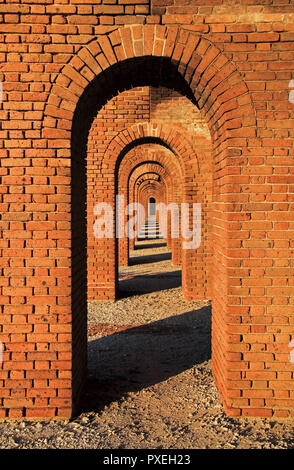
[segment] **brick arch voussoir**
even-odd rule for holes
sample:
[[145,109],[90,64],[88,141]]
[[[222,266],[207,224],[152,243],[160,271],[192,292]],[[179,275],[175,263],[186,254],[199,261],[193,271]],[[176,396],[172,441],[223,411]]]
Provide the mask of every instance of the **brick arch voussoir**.
[[[146,149],[138,147],[133,149],[134,153],[133,157],[127,159],[127,162],[124,158],[121,163],[120,168],[127,168],[130,172],[136,169],[136,167],[147,164],[154,165],[154,168],[159,165],[163,167],[172,175],[177,170],[182,177],[182,168],[178,160],[175,155],[174,158],[170,158],[169,151],[163,147],[160,151],[151,147],[152,148],[147,148],[147,154]],[[161,144],[156,144],[159,146]]]
[[142,161],[142,162],[137,163],[136,168],[132,168],[128,175],[126,170],[125,172],[124,170],[124,180],[127,180],[130,186],[132,186],[132,184],[136,184],[137,180],[142,177],[142,175],[150,173],[156,174],[162,178],[170,178],[170,174],[167,168],[161,165],[161,163],[157,162],[149,163],[151,162],[146,162]]
[[129,197],[131,201],[134,197],[136,190],[136,184],[138,180],[142,177],[142,171],[151,171],[160,177],[162,181],[165,186],[166,194],[167,199],[172,197],[172,189],[173,191],[172,184],[173,184],[172,177],[168,170],[164,167],[158,165],[147,163],[148,164],[143,164],[134,171],[130,177],[129,182]]
[[138,200],[139,202],[141,198],[144,193],[147,192],[151,191],[155,192],[162,193],[162,184],[155,182],[146,181],[142,183],[138,189]]
[[[235,111],[245,119],[245,125],[256,125],[255,111],[250,93],[248,88],[236,66],[212,43],[205,38],[198,36],[197,40],[195,34],[190,33],[186,41],[185,49],[179,61],[178,68],[189,85],[194,95],[199,108],[206,116],[208,126],[215,141],[221,134],[223,125],[226,120],[231,120],[231,114]],[[226,109],[229,104],[230,110],[230,117]],[[251,121],[246,120],[247,116],[251,116]]]
[[[226,139],[230,137],[224,130],[225,122],[232,120],[233,113],[241,113],[242,127],[256,125],[255,111],[249,90],[236,67],[233,63],[229,61],[219,49],[207,39],[194,32],[188,32],[180,27],[157,25],[129,25],[118,28],[107,34],[99,36],[80,49],[61,70],[53,84],[44,113],[44,125],[43,134],[48,138],[70,138],[71,123],[78,101],[87,87],[95,77],[115,64],[130,58],[149,56],[169,58],[190,86],[200,110],[204,110],[210,130],[214,136],[213,140]],[[53,123],[58,119],[58,124]]]
[[160,182],[153,180],[147,179],[143,181],[138,185],[138,189],[140,192],[143,188],[144,187],[149,185],[153,187],[156,187],[161,188],[162,186],[162,182]]
[[166,174],[163,170],[163,172],[152,170],[145,169],[147,170],[142,173],[140,173],[137,177],[137,174],[133,174],[131,178],[130,179],[130,186],[134,185],[139,184],[139,180],[145,180],[147,179],[160,181],[158,180],[166,180]]
[[[166,179],[163,176],[161,181],[156,180],[153,178],[151,178],[146,175],[147,176],[139,177],[140,181],[138,181],[138,184],[133,186],[131,194],[133,194],[133,198],[134,200],[134,195],[141,190],[143,186],[142,185],[146,183],[152,184],[155,183],[156,185],[160,185],[160,188],[164,188],[164,191],[167,198],[168,194],[168,187]],[[142,181],[141,179],[142,177]]]
[[[118,185],[120,190],[127,190],[129,194],[133,192],[130,189],[129,180],[132,174],[137,171],[140,172],[140,167],[146,167],[151,168],[155,171],[162,173],[165,172],[167,176],[167,180],[170,198],[172,197],[174,190],[172,182],[176,177],[177,181],[182,181],[183,175],[179,163],[176,158],[172,158],[166,153],[157,151],[151,154],[149,153],[147,157],[145,151],[139,153],[135,152],[133,157],[122,160],[119,172],[119,181]],[[146,163],[146,157],[148,160]]]
[[[113,138],[106,149],[103,161],[108,167],[114,171],[117,159],[127,145],[139,145],[144,139],[153,138],[157,138],[163,145],[168,147],[179,159],[182,164],[184,174],[187,166],[192,159],[194,159],[199,174],[199,162],[194,149],[188,139],[178,130],[167,125],[145,122],[146,123],[135,124],[129,128],[122,131]],[[125,147],[123,145],[122,135],[125,139]]]
[[146,173],[139,176],[137,178],[134,183],[138,183],[138,185],[143,181],[159,181],[159,174],[152,172],[146,172]]

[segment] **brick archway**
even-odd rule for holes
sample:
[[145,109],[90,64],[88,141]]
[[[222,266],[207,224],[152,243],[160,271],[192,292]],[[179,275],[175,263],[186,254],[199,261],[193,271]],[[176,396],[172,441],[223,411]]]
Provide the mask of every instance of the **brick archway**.
[[[180,203],[181,198],[179,188],[174,188],[171,180],[176,178],[182,181],[182,177],[181,160],[176,157],[171,151],[166,149],[159,144],[146,144],[133,148],[122,161],[119,168],[119,193],[126,193],[126,201],[131,202],[135,201],[134,189],[131,186],[132,177],[140,171],[141,166],[147,166],[160,173],[162,177],[165,175],[167,187],[168,201]],[[129,247],[134,248],[134,240],[129,240],[127,237],[119,240],[119,250],[121,254],[121,261],[125,266],[128,262],[128,255]],[[167,241],[168,246],[172,248],[173,256],[173,261],[177,263],[179,259],[179,253],[180,249],[178,240],[171,241],[169,236]],[[158,149],[162,149],[159,153]]]
[[[94,55],[90,54],[92,71],[83,61],[78,75],[72,72],[72,64],[66,69],[67,83],[71,83],[76,92],[72,103],[77,103],[79,90],[78,77],[86,75],[92,77],[98,64],[102,66],[102,62],[107,56],[108,64],[104,63],[104,70],[120,61],[135,59],[137,57],[152,54],[155,50],[158,56],[169,58],[189,84],[198,105],[205,115],[212,137],[214,161],[214,176],[215,218],[221,221],[214,233],[214,246],[217,253],[215,267],[215,280],[213,294],[214,309],[213,332],[213,358],[215,379],[221,393],[226,411],[236,416],[241,413],[241,409],[229,395],[230,380],[224,371],[230,370],[230,347],[227,342],[227,331],[224,312],[230,312],[230,276],[228,271],[230,264],[224,240],[228,240],[229,222],[223,210],[221,195],[224,190],[223,180],[232,181],[235,175],[236,166],[227,166],[227,159],[242,155],[242,147],[246,147],[246,139],[255,136],[255,117],[248,89],[237,70],[220,52],[217,48],[204,39],[194,34],[185,34],[176,28],[158,27],[144,27],[124,27],[100,41],[95,55],[95,42],[89,45]],[[136,126],[137,135],[120,134],[120,139],[115,138],[108,147],[108,155],[112,158],[128,144],[133,145],[134,140],[144,138],[145,127]],[[59,87],[56,92],[61,99],[60,103],[69,101],[69,95],[62,96],[62,91]],[[171,139],[175,145],[181,142],[180,135],[175,132]],[[236,204],[234,210],[237,214],[243,211],[241,205]],[[153,35],[154,42],[152,46],[144,40]],[[83,59],[89,58],[88,52],[83,48]],[[139,37],[133,42],[132,37]]]
[[[200,170],[200,165],[203,169],[203,154],[198,159],[198,154],[184,134],[179,129],[175,129],[168,125],[158,124],[155,122],[145,122],[131,126],[123,130],[113,138],[105,150],[105,154],[103,160],[103,164],[108,168],[108,186],[112,180],[113,189],[115,186],[115,169],[128,153],[132,149],[147,142],[151,142],[159,144],[169,149],[176,159],[179,165],[181,175],[178,175],[185,189],[180,197],[180,186],[175,191],[175,202],[179,204],[182,202],[196,202],[198,197],[198,202],[202,202],[207,213],[207,203],[203,196],[203,189],[207,184],[207,173],[201,181]],[[207,286],[210,282],[207,273],[210,269],[203,266],[203,257],[200,249],[196,256],[194,252],[187,250],[182,253],[181,244],[181,238],[172,239],[173,264],[180,264],[183,260],[183,290],[186,297],[191,298],[195,297],[200,298],[205,297],[207,290]],[[201,249],[206,255],[209,264],[206,230],[204,230],[204,235]],[[197,262],[198,264],[192,284],[188,266],[194,261],[195,267]],[[110,248],[111,242],[108,242],[108,248],[103,244],[103,252]],[[109,201],[114,200],[114,192],[110,197]],[[112,253],[116,248],[114,242],[112,245]],[[110,265],[109,260],[105,260],[108,267]],[[170,164],[167,159],[166,165],[170,168]],[[124,247],[122,251],[126,252],[128,248]],[[111,291],[117,293],[117,287]],[[207,217],[203,220],[207,225]],[[101,270],[105,273],[106,267]],[[128,240],[123,243],[128,245]],[[117,286],[117,275],[115,282]],[[205,270],[205,276],[202,275]]]
[[[138,201],[144,208],[146,216],[146,221],[150,215],[150,204],[151,198],[158,203],[166,203],[166,186],[159,182],[154,180],[150,180],[146,179],[146,180],[142,181],[138,187],[137,192],[137,197]],[[156,215],[155,209],[152,215]]]
[[[90,146],[94,153],[94,160],[98,162],[97,165],[98,171],[97,178],[103,182],[107,187],[107,191],[102,190],[97,195],[113,207],[114,217],[114,224],[116,227],[115,189],[118,183],[118,175],[119,167],[131,150],[148,143],[156,144],[167,148],[176,157],[177,165],[183,174],[183,184],[186,180],[186,193],[188,193],[189,184],[188,179],[189,177],[187,167],[193,165],[193,171],[198,172],[197,158],[194,150],[190,143],[178,130],[174,131],[169,125],[158,125],[154,123],[145,122],[123,130],[113,138],[105,150],[103,155],[103,159],[99,160],[99,155],[95,156],[96,148],[95,139]],[[90,238],[90,247],[96,252],[102,252],[104,256],[98,260],[95,255],[93,266],[93,270],[95,270],[95,275],[89,288],[90,300],[115,299],[118,295],[118,265],[117,244],[115,239],[104,239],[94,240],[93,234],[88,231],[88,235]],[[174,240],[173,259],[176,264],[180,262],[180,240]],[[96,128],[93,128],[94,136],[97,131]],[[171,167],[171,162],[168,162],[166,166]],[[93,220],[90,219],[89,226]]]
[[[152,178],[157,179],[161,179],[165,187],[166,202],[172,199],[172,178],[168,170],[158,162],[152,162],[154,163],[144,161],[133,167],[128,176],[128,182],[126,190],[127,196],[127,200],[129,203],[138,202],[138,192],[139,186],[143,181],[147,179],[151,180]],[[135,244],[135,240],[130,240],[127,238],[121,240],[121,244],[119,247],[120,265],[128,265],[129,257],[129,250],[134,248]],[[169,226],[166,239],[168,248],[170,248]]]
[[178,157],[181,168],[184,175],[186,170],[185,163],[189,162],[193,159],[195,163],[195,168],[198,174],[199,172],[199,164],[196,152],[187,138],[179,130],[175,129],[170,126],[154,123],[145,122],[145,123],[136,124],[127,129],[125,129],[112,139],[105,152],[105,158],[104,162],[109,168],[114,170],[117,165],[120,155],[124,155],[129,149],[146,142],[159,143],[173,152]]
[[[240,399],[242,392],[249,387],[248,381],[244,378],[250,364],[257,360],[249,355],[246,361],[242,358],[242,335],[244,331],[254,335],[248,316],[251,301],[254,305],[254,294],[248,299],[248,289],[242,281],[250,277],[242,263],[243,258],[249,255],[247,249],[243,247],[240,233],[241,221],[249,217],[246,205],[238,196],[248,181],[246,171],[247,162],[245,150],[248,146],[248,139],[256,137],[255,114],[248,88],[237,69],[214,44],[192,32],[187,32],[180,28],[157,25],[135,25],[119,28],[106,35],[99,37],[80,49],[57,76],[45,107],[42,128],[42,137],[48,140],[48,147],[56,150],[56,156],[50,164],[71,169],[71,183],[65,182],[63,197],[72,191],[71,206],[68,198],[64,197],[64,214],[72,213],[72,231],[67,227],[50,234],[57,242],[57,246],[60,251],[55,253],[50,269],[57,282],[56,295],[46,298],[47,304],[53,307],[48,318],[46,342],[63,353],[51,367],[58,371],[58,378],[48,379],[50,391],[55,393],[54,398],[46,403],[46,408],[41,401],[33,406],[31,399],[19,400],[18,408],[27,416],[70,416],[75,412],[85,379],[86,367],[86,299],[85,268],[85,245],[86,235],[82,221],[84,217],[83,211],[85,183],[84,158],[81,146],[85,144],[93,114],[99,104],[126,85],[132,87],[129,71],[136,75],[138,68],[155,60],[164,68],[167,64],[175,72],[172,76],[176,88],[188,95],[203,113],[211,133],[214,162],[214,223],[213,228],[215,261],[213,291],[213,372],[227,413],[233,415],[245,414],[251,405],[248,400],[243,403]],[[166,137],[184,156],[186,149],[181,147],[182,137],[175,131]],[[109,148],[110,153],[124,146],[116,140]],[[240,284],[236,286],[236,267],[244,270],[240,276]],[[154,77],[161,83],[168,83],[168,74],[163,73],[162,77]],[[251,413],[256,415],[265,412],[252,404]],[[5,403],[5,409],[16,408],[15,401]],[[37,345],[39,339],[32,334],[30,343]],[[148,67],[140,81],[149,80]],[[83,123],[83,113],[87,110],[88,118]],[[24,382],[23,390],[33,386]],[[123,82],[114,85],[121,76]],[[130,142],[134,142],[136,136],[130,136]],[[64,285],[68,288],[64,294]],[[235,191],[230,191],[233,184]],[[254,382],[250,387],[254,390]]]
[[[168,58],[177,68],[189,86],[193,93],[200,110],[204,109],[210,129],[222,143],[228,138],[233,138],[233,133],[225,134],[221,131],[241,128],[241,126],[231,127],[225,122],[243,118],[242,127],[251,127],[255,125],[255,115],[248,89],[236,68],[221,52],[217,47],[207,40],[192,32],[185,31],[180,28],[157,25],[135,25],[120,28],[108,34],[98,37],[82,48],[78,52],[61,71],[52,87],[44,115],[54,118],[54,122],[48,121],[44,131],[46,138],[70,138],[70,129],[67,125],[67,121],[72,121],[77,103],[87,86],[99,75],[110,67],[123,61],[148,56],[155,57]],[[225,115],[230,111],[230,116]]]
[[[155,122],[144,122],[124,129],[113,138],[105,150],[105,155],[102,163],[108,168],[108,185],[111,177],[112,186],[115,187],[115,169],[120,161],[124,161],[124,157],[132,149],[147,142],[153,142],[164,146],[176,156],[180,173],[179,177],[184,189],[180,196],[180,186],[176,186],[175,200],[170,202],[201,203],[202,207],[202,238],[201,247],[197,250],[182,250],[182,238],[172,239],[173,263],[177,265],[182,263],[183,269],[182,286],[185,297],[189,299],[203,299],[211,296],[211,242],[210,238],[211,222],[211,186],[210,181],[212,170],[209,166],[207,159],[207,154],[199,149],[195,150],[183,132],[168,125],[159,124]],[[191,277],[189,266],[194,265],[193,275]],[[114,200],[114,194],[112,194],[109,201]],[[193,217],[190,213],[190,222]],[[122,249],[127,252],[126,246]],[[123,260],[126,264],[126,255]],[[170,167],[170,162],[165,164]],[[129,242],[124,241],[125,245]],[[114,252],[114,243],[112,249]]]
[[[223,182],[225,178],[227,184],[233,183],[237,168],[241,172],[240,164],[227,166],[227,160],[242,155],[242,147],[246,147],[246,138],[255,136],[255,116],[248,89],[234,65],[227,60],[213,44],[193,33],[187,33],[178,28],[162,26],[135,26],[119,28],[119,29],[92,42],[80,50],[77,54],[64,68],[54,84],[45,111],[45,122],[50,124],[43,130],[44,138],[60,139],[60,145],[69,149],[72,121],[80,98],[96,77],[102,75],[114,66],[123,62],[131,66],[141,57],[156,57],[167,59],[178,71],[188,85],[199,108],[205,115],[212,137],[214,164],[214,218],[221,221],[214,232],[214,247],[216,251],[213,298],[213,359],[214,375],[227,412],[234,415],[241,414],[241,408],[229,394],[230,380],[226,373],[230,370],[231,356],[225,317],[231,310],[231,290],[230,271],[236,263],[230,263],[225,242],[229,237],[230,223],[223,209],[221,193],[226,192]],[[136,139],[136,135],[128,136],[121,133],[122,142],[116,138],[108,148],[109,155]],[[84,367],[81,360],[76,360],[74,369],[76,378],[72,386],[77,392],[82,381]],[[73,348],[77,351],[75,342],[79,343],[81,322],[76,320],[76,333],[73,332]],[[173,144],[180,145],[181,139],[176,133],[170,137]],[[242,206],[236,204],[233,210],[236,215],[242,212]],[[145,131],[145,127],[137,127],[138,137]],[[244,308],[240,304],[240,316]],[[80,167],[73,159],[72,164]],[[239,320],[235,325],[238,331]],[[236,292],[235,297],[240,297]]]

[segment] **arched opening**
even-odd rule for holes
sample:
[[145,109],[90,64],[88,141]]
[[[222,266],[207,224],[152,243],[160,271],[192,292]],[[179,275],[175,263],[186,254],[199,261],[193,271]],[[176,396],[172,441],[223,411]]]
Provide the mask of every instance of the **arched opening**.
[[[175,239],[172,221],[167,219],[166,245],[172,253],[172,265],[182,272],[181,295],[192,301],[212,298],[212,353],[213,373],[227,412],[232,415],[286,417],[294,416],[293,387],[294,369],[288,358],[293,322],[293,120],[293,68],[291,46],[293,25],[287,13],[293,6],[293,1],[240,1],[230,9],[228,0],[197,1],[177,0],[133,1],[123,0],[55,2],[47,6],[3,7],[2,30],[5,35],[1,68],[1,173],[1,294],[0,357],[1,381],[0,418],[70,416],[78,400],[85,378],[87,337],[87,292],[90,303],[109,301],[105,319],[114,308],[120,267],[132,270],[128,260],[135,240],[127,238],[131,228],[125,229],[125,205],[141,203],[147,213],[150,196],[155,198],[157,207],[162,203],[180,206],[181,236]],[[198,332],[194,331],[190,344],[196,345]],[[178,291],[173,290],[172,314]],[[121,320],[123,313],[116,311],[115,318]],[[93,232],[98,219],[104,222]],[[153,162],[151,167],[142,168],[147,161]],[[152,154],[144,159],[147,146]],[[197,208],[201,204],[200,225]],[[141,151],[143,161],[136,160]]]
[[[160,102],[170,100],[173,108],[177,105],[187,103],[186,115],[195,108],[194,114],[200,113],[192,102],[184,96],[166,87],[133,87],[119,93],[105,104],[97,114],[91,126],[88,143],[88,158],[91,162],[88,166],[88,181],[93,184],[93,192],[98,199],[105,198],[106,191],[112,190],[112,199],[124,196],[124,204],[140,203],[145,210],[145,223],[143,241],[151,245],[147,252],[142,247],[140,238],[136,246],[136,262],[131,258],[129,266],[123,269],[119,265],[119,238],[113,246],[110,239],[94,241],[94,253],[101,253],[100,257],[95,257],[91,268],[91,252],[88,251],[88,266],[94,271],[96,277],[103,258],[107,260],[107,264],[103,269],[103,277],[95,278],[90,293],[94,294],[90,302],[91,317],[99,326],[105,317],[105,307],[98,304],[102,299],[100,295],[96,296],[97,290],[109,280],[110,289],[114,286],[117,310],[117,317],[125,300],[129,298],[127,323],[130,323],[135,310],[138,329],[145,321],[143,308],[135,309],[136,301],[140,306],[145,298],[149,306],[153,305],[153,313],[149,321],[153,325],[162,317],[167,325],[175,315],[181,323],[181,313],[185,316],[187,311],[194,311],[189,317],[191,331],[197,319],[199,307],[199,298],[196,311],[194,302],[188,305],[187,301],[183,298],[177,312],[172,312],[166,305],[170,303],[174,293],[181,289],[182,277],[182,268],[185,272],[185,291],[190,291],[188,283],[190,278],[188,259],[195,255],[194,250],[187,250],[183,255],[180,213],[182,203],[196,202],[196,189],[194,196],[192,186],[198,186],[194,176],[199,172],[199,161],[188,137],[184,135],[184,125],[170,138],[165,135],[166,130],[173,133],[173,125],[165,122],[167,118]],[[123,127],[123,131],[111,139],[109,144],[102,153],[106,130],[103,135],[103,142],[99,133],[110,110],[115,106],[118,115],[121,116],[120,110],[127,110],[128,103],[144,101],[145,93],[151,103],[149,112],[151,116],[148,128],[141,136],[134,135],[121,124],[122,117],[117,125]],[[154,157],[154,161],[161,164],[166,172],[170,174],[169,200],[164,179],[147,173],[138,180],[131,197],[131,179],[128,175],[139,162],[144,163],[151,160],[150,151]],[[155,200],[172,208],[166,216],[166,226],[169,215],[169,234],[164,236],[170,239],[170,249],[173,257],[163,248],[156,248],[153,242],[159,237],[155,216]],[[107,378],[111,374],[122,394],[132,379],[131,375],[125,370],[123,383],[117,376],[118,372],[112,357],[104,354],[104,364],[107,364]],[[89,345],[89,368],[91,379],[96,380],[99,368],[91,359],[93,350],[99,351],[108,344],[107,339],[92,339]],[[146,373],[138,366],[139,377],[138,388],[144,388],[147,384]],[[178,211],[179,233],[177,234],[172,222],[174,208]],[[110,284],[113,271],[107,271],[107,266],[112,267],[112,259],[115,258],[116,268],[114,284]],[[152,113],[157,116],[160,123],[160,133],[153,132],[155,122],[152,118]],[[118,218],[123,210],[115,206],[114,220],[117,228],[120,222]],[[101,157],[101,172],[95,173],[90,169],[98,163]],[[146,349],[146,343],[138,338],[137,349]],[[113,135],[116,129],[116,116],[113,112],[112,119]],[[168,363],[165,368],[172,374],[175,366]],[[203,290],[207,281],[203,275],[200,281]],[[130,222],[132,213],[128,213],[130,217],[123,221],[123,226]],[[129,187],[122,193],[122,186],[129,182]],[[148,153],[140,161],[140,151]],[[210,313],[208,309],[206,321],[210,325]],[[109,168],[106,179],[102,169]],[[140,354],[130,347],[130,354]],[[121,146],[117,148],[116,143],[123,139]],[[149,380],[156,380],[151,371]],[[137,130],[134,124],[132,128],[134,134]],[[128,119],[133,117],[130,109]],[[120,185],[120,176],[125,180]],[[88,207],[92,204],[88,196]],[[164,306],[156,309],[155,304]],[[161,300],[167,296],[167,303]],[[185,141],[185,151],[181,147]],[[113,328],[118,325],[110,322]],[[197,290],[197,295],[201,296],[201,292]],[[194,355],[195,363],[199,359]],[[158,349],[155,341],[154,350]],[[206,344],[210,344],[209,336]],[[158,155],[161,151],[165,156]],[[207,191],[206,196],[211,197]],[[184,365],[178,366],[180,370]],[[206,178],[211,178],[207,173]],[[194,115],[189,118],[193,120]],[[108,272],[109,278],[105,276]]]
[[150,197],[149,200],[148,213],[150,217],[152,217],[156,216],[156,201],[154,197]]
[[[125,299],[129,299],[127,323],[131,322],[136,298],[140,305],[146,297],[149,306],[154,305],[153,317],[149,321],[154,324],[162,315],[168,323],[173,316],[162,299],[166,296],[170,302],[175,290],[181,290],[182,279],[185,278],[184,292],[191,291],[189,283],[192,274],[187,260],[195,257],[195,249],[182,251],[181,214],[181,204],[199,201],[196,197],[198,185],[195,177],[199,172],[200,161],[191,143],[190,128],[185,128],[183,115],[180,128],[172,122],[174,110],[186,106],[186,119],[198,120],[198,127],[202,133],[198,140],[197,130],[193,128],[198,153],[201,153],[202,142],[205,124],[201,120],[197,106],[182,94],[168,87],[133,87],[118,93],[107,102],[98,112],[91,126],[87,147],[88,171],[87,180],[92,186],[91,191],[98,200],[106,201],[112,205],[117,198],[123,199],[123,206],[119,209],[114,205],[114,226],[128,226],[126,241],[130,244],[132,210],[126,216],[126,210],[133,203],[141,204],[145,214],[143,233],[138,233],[138,242],[135,242],[135,263],[132,255],[128,268],[122,268],[119,264],[119,251],[121,240],[103,239],[93,240],[93,248],[88,249],[88,272],[90,309],[93,321],[100,325],[105,317],[104,307],[99,304],[103,299],[100,293],[103,286],[103,296],[114,292],[118,313]],[[131,175],[134,167],[139,168],[139,163],[150,162],[152,157],[156,163],[161,163],[163,170],[170,175],[169,198],[167,193],[164,179],[147,173],[139,178],[133,191],[130,186],[132,182]],[[170,239],[170,247],[172,258],[166,247],[158,248],[154,245],[158,244],[159,228],[156,222],[154,200],[166,206],[168,211],[164,216],[168,231],[164,237]],[[196,321],[197,313],[193,309],[193,299],[191,305],[183,298],[179,309],[174,315],[178,317],[191,309],[193,313],[190,318],[191,324]],[[206,288],[207,280],[202,272],[197,292],[198,298],[202,295],[201,290]],[[92,377],[97,380],[97,365],[90,361],[89,369]],[[112,361],[108,362],[106,354],[104,360],[115,378],[117,371]],[[109,121],[107,116],[111,116],[111,127],[108,146],[104,144],[107,138],[108,129],[104,123]],[[135,118],[135,123],[130,129],[125,127],[128,122],[124,121],[123,111],[127,112],[127,121]],[[141,378],[137,387],[145,387],[146,377],[139,366]],[[136,312],[136,321],[138,325],[144,324],[144,315]],[[118,380],[118,388],[125,388],[126,384],[131,378],[126,371],[124,385]],[[90,342],[89,348],[100,348],[98,339]],[[91,193],[87,200],[89,209],[92,203]],[[172,108],[166,112],[162,103],[167,104]],[[150,117],[144,123],[147,108]],[[145,348],[138,338],[138,348]],[[156,309],[154,302],[165,307]],[[208,310],[206,322],[210,323],[210,315]],[[145,108],[139,108],[141,103],[148,103]],[[93,225],[88,213],[88,226]],[[88,245],[92,242],[88,229]],[[125,220],[119,220],[122,213],[125,213]],[[150,244],[148,251],[141,244]],[[211,177],[211,173],[204,175],[208,181]],[[206,149],[207,162],[211,156]],[[178,232],[174,222],[178,218]],[[206,190],[206,199],[212,198]],[[138,136],[141,124],[144,129]],[[132,114],[132,108],[136,109],[136,115]],[[113,270],[113,258],[117,269]],[[205,138],[205,143],[208,149],[209,144]],[[158,124],[152,117],[157,117]],[[106,176],[104,168],[108,168]],[[182,270],[186,273],[182,277]]]
[[[254,135],[254,120],[248,90],[233,65],[221,56],[220,51],[207,41],[189,33],[182,35],[174,30],[159,26],[163,57],[152,56],[153,49],[144,44],[142,57],[134,57],[139,42],[133,47],[126,43],[126,35],[131,28],[123,28],[107,38],[110,49],[106,50],[104,41],[102,49],[109,63],[98,71],[99,53],[94,54],[95,45],[91,44],[78,54],[83,63],[87,63],[90,49],[93,59],[86,71],[87,78],[83,77],[83,73],[72,74],[73,63],[68,64],[65,74],[53,88],[52,97],[58,97],[51,106],[62,110],[63,118],[73,113],[71,134],[72,178],[72,274],[71,278],[72,292],[72,311],[78,312],[72,318],[73,378],[74,403],[82,385],[85,369],[85,337],[81,336],[85,328],[85,311],[84,307],[86,278],[85,261],[86,220],[85,213],[85,165],[89,132],[95,122],[95,116],[110,99],[119,93],[138,87],[164,87],[174,90],[186,97],[201,110],[208,124],[212,140],[214,160],[213,171],[213,182],[208,180],[207,187],[214,188],[214,201],[213,222],[207,218],[207,227],[204,232],[213,235],[214,258],[213,309],[214,341],[213,348],[215,377],[227,411],[239,414],[241,409],[227,393],[231,378],[224,372],[230,369],[231,353],[228,323],[232,310],[242,315],[242,304],[239,293],[234,287],[233,270],[236,265],[236,258],[231,256],[230,247],[224,242],[234,238],[239,229],[231,224],[230,212],[242,213],[244,207],[235,200],[229,209],[223,196],[227,194],[227,185],[237,166],[227,167],[227,159],[242,155],[243,141],[237,138],[240,128],[243,135]],[[125,149],[131,147],[133,141],[139,138],[146,143],[152,143],[161,135],[168,148],[177,149],[176,153],[182,156],[186,166],[183,183],[186,193],[184,203],[194,203],[196,192],[209,206],[212,202],[200,188],[205,188],[205,178],[200,164],[189,165],[189,149],[183,141],[181,133],[174,129],[167,131],[163,124],[158,128],[138,124],[136,129],[119,133],[119,140],[114,137],[100,155],[95,153],[94,146],[87,150],[96,172],[96,177],[101,176],[106,180],[104,201],[114,207],[116,192],[116,167]],[[98,278],[103,273],[97,286],[97,292],[104,294],[106,299],[115,298],[117,265],[117,240],[105,237],[99,244],[99,253],[105,254],[96,265]],[[199,295],[199,282],[207,283],[203,270],[196,268],[203,256],[201,249],[182,250],[183,263],[186,267],[184,282],[186,296]],[[187,40],[190,47],[178,55],[179,50],[175,45]],[[87,204],[89,234],[92,230],[91,213],[93,207]],[[193,223],[193,213],[188,212],[188,221]],[[113,214],[112,225],[116,225],[116,214]],[[192,265],[197,274],[190,276]],[[115,270],[107,271],[107,266],[115,266]],[[69,88],[65,83],[73,85],[67,92],[62,91]],[[235,324],[237,316],[229,320]],[[144,41],[144,34],[137,41]],[[205,157],[201,161],[205,168]],[[57,112],[46,109],[47,113]],[[105,130],[101,128],[101,136]]]
[[[161,139],[151,139],[137,139],[125,151],[119,167],[118,176],[118,194],[126,194],[125,203],[138,203],[145,214],[138,228],[137,238],[133,239],[126,237],[119,240],[119,261],[118,265],[119,277],[119,297],[141,292],[149,292],[181,286],[181,272],[180,267],[173,269],[171,259],[174,265],[178,265],[177,261],[180,247],[178,238],[171,241],[168,235],[163,236],[156,221],[149,217],[149,197],[156,197],[156,201],[165,204],[169,201],[179,201],[180,197],[177,190],[172,186],[172,179],[180,179],[181,169],[178,159]],[[136,275],[131,282],[129,276],[136,271]],[[156,266],[156,262],[168,261],[170,263],[161,263]],[[155,272],[149,276],[151,269]],[[125,225],[128,221],[125,216]],[[145,274],[148,268],[149,275]],[[172,276],[171,269],[175,272]],[[156,273],[160,276],[157,280]],[[124,268],[130,265],[130,269]],[[164,283],[160,280],[165,278]]]

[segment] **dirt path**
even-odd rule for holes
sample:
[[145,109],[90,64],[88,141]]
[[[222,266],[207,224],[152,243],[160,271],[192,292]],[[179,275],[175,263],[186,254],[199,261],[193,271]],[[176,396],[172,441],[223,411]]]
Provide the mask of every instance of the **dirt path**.
[[183,297],[180,286],[180,269],[171,265],[170,255],[158,239],[150,249],[143,241],[140,248],[134,251],[131,266],[120,269],[120,299],[114,303],[97,302],[89,304],[89,380],[82,404],[83,412],[72,421],[46,422],[0,422],[0,448],[84,448],[107,449],[191,449],[240,448],[244,449],[267,448],[294,448],[293,421],[276,422],[272,419],[233,419],[225,416],[211,373],[210,346],[210,302],[188,302]]

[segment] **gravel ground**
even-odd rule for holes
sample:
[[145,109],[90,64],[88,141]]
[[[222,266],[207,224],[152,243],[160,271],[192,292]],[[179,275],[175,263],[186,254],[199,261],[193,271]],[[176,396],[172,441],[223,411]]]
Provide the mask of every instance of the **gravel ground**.
[[294,447],[293,421],[287,420],[277,422],[272,419],[230,418],[225,415],[211,374],[210,341],[210,302],[186,301],[181,293],[179,268],[171,265],[170,255],[160,240],[155,240],[149,248],[144,241],[133,253],[131,266],[120,269],[120,299],[116,302],[98,302],[89,304],[89,377],[80,415],[71,420],[7,422],[0,422],[0,449],[259,449],[289,449]]

